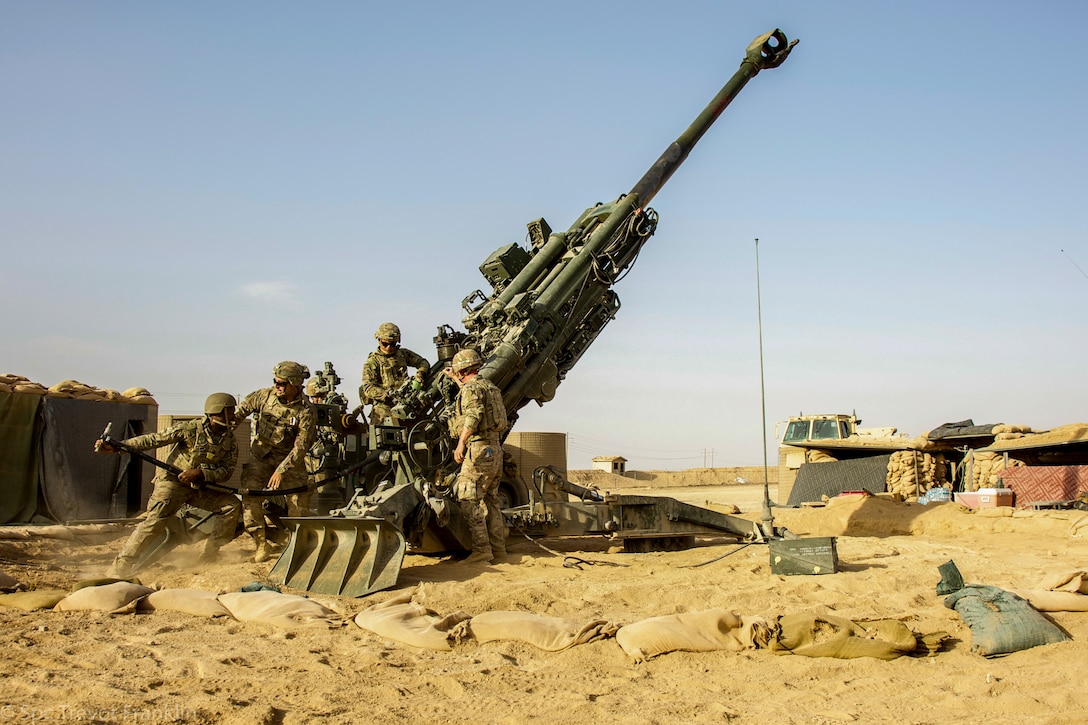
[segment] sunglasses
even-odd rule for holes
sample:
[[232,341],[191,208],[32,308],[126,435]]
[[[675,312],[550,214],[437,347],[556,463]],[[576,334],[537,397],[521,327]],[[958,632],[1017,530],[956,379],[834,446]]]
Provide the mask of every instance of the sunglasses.
[[277,380],[274,379],[273,383],[274,387],[286,387],[289,385],[289,381]]
[[383,347],[385,347],[396,346],[398,343],[394,341],[385,341],[383,340],[378,343]]

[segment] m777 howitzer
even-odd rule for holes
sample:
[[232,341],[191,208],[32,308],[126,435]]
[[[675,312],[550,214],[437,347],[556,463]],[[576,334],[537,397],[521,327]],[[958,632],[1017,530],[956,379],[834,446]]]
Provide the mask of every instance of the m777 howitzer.
[[[463,300],[465,333],[443,325],[435,338],[438,361],[419,390],[407,383],[396,393],[395,418],[370,428],[370,450],[380,451],[381,479],[373,492],[357,494],[347,506],[326,517],[284,519],[292,527],[291,540],[270,573],[271,580],[294,588],[326,594],[360,596],[394,586],[407,545],[422,553],[470,549],[469,532],[450,488],[456,474],[446,420],[457,393],[454,384],[443,372],[459,349],[476,348],[485,362],[480,372],[501,389],[511,427],[529,400],[542,405],[555,397],[557,387],[621,307],[612,287],[629,269],[656,229],[659,217],[647,205],[686,158],[693,147],[750,79],[762,70],[779,66],[795,46],[777,29],[752,41],[739,68],[687,129],[672,143],[630,191],[611,202],[590,207],[565,232],[553,232],[542,218],[528,224],[530,249],[511,244],[494,252],[479,268],[494,290],[490,296],[478,290]],[[744,541],[761,541],[780,536],[767,516],[760,524],[659,497],[583,495],[548,469],[538,469],[527,489],[528,503],[503,510],[508,522],[546,536],[599,534],[622,540],[629,551],[689,544],[696,535],[732,535]],[[545,500],[544,487],[575,492],[580,501]]]

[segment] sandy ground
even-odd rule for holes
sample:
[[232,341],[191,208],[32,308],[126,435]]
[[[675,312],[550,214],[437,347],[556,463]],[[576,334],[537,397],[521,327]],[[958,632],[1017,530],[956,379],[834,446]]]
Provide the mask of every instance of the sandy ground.
[[[421,650],[376,636],[348,621],[341,627],[292,629],[162,611],[139,614],[37,611],[1,607],[0,721],[259,723],[353,722],[486,723],[695,723],[699,722],[866,723],[1088,722],[1082,672],[1088,660],[1088,613],[1052,613],[1049,617],[1074,638],[1072,642],[1046,645],[991,660],[971,652],[971,632],[935,591],[939,565],[953,559],[968,582],[1029,589],[1047,574],[1086,567],[1085,538],[1069,536],[1070,525],[1082,512],[992,517],[970,512],[953,503],[917,506],[867,498],[818,509],[775,509],[776,524],[801,535],[837,537],[840,572],[816,576],[773,575],[766,545],[739,548],[727,539],[706,539],[684,552],[624,554],[606,540],[586,537],[546,541],[549,548],[590,561],[577,570],[527,539],[512,540],[508,562],[472,566],[448,558],[407,555],[397,588],[360,599],[316,598],[349,617],[369,606],[421,586],[428,606],[441,613],[517,610],[578,620],[607,619],[623,625],[651,617],[720,607],[773,620],[784,614],[818,610],[854,620],[898,618],[919,634],[945,631],[952,637],[936,656],[905,656],[894,660],[813,658],[761,650],[669,653],[637,664],[610,638],[551,653],[521,642],[460,643],[449,652]],[[124,539],[122,532],[79,536],[75,541],[46,538],[0,541],[0,570],[34,588],[63,588],[103,572]],[[217,566],[195,569],[196,547],[183,547],[141,575],[146,584],[229,592],[265,577],[272,564],[251,564],[249,543],[240,539],[225,548]],[[689,502],[740,505],[746,518],[758,518],[760,492],[748,486],[686,491]]]

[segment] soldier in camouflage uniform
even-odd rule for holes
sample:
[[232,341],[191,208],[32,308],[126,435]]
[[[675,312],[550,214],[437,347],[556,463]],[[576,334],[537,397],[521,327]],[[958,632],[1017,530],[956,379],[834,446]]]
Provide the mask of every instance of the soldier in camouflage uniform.
[[[306,458],[306,470],[312,487],[316,490],[324,480],[334,475],[340,466],[342,458],[341,451],[343,435],[330,425],[317,424],[315,443],[308,452]],[[348,402],[344,396],[335,391],[332,380],[321,375],[320,370],[316,377],[306,384],[306,394],[315,406],[332,406],[339,411],[344,411]],[[298,494],[297,508],[309,511],[313,493]]]
[[[236,411],[239,421],[253,415],[253,430],[251,442],[251,459],[242,467],[241,488],[255,490],[289,488],[309,485],[304,460],[315,440],[316,417],[314,407],[303,393],[303,382],[310,375],[307,367],[296,362],[284,361],[274,366],[274,387],[257,390],[246,397]],[[242,500],[244,529],[253,537],[256,547],[254,562],[263,562],[271,558],[262,498],[244,496]]]
[[377,350],[369,354],[362,371],[362,384],[359,390],[360,403],[372,405],[370,420],[371,424],[380,425],[385,418],[392,416],[393,393],[408,379],[407,367],[416,368],[415,379],[420,385],[430,368],[427,360],[414,352],[400,347],[401,334],[398,326],[392,323],[381,323],[374,337],[380,342]]
[[[159,467],[154,480],[154,489],[148,501],[146,515],[130,536],[107,573],[109,577],[126,578],[132,576],[147,547],[161,536],[169,521],[186,503],[216,514],[213,534],[206,540],[200,562],[213,561],[220,547],[234,537],[240,509],[239,499],[233,494],[204,490],[204,483],[223,483],[231,477],[237,461],[237,448],[232,430],[235,420],[236,399],[227,393],[214,393],[206,399],[203,417],[185,421],[159,432],[138,436],[121,442],[140,451],[172,445],[164,461],[182,470],[179,476]],[[116,452],[114,448],[101,440],[96,442],[95,451],[101,453]]]
[[453,459],[462,465],[454,483],[454,490],[471,533],[472,551],[466,563],[488,562],[505,557],[506,527],[498,502],[497,493],[503,466],[502,436],[507,426],[507,416],[501,393],[493,383],[477,373],[483,361],[474,349],[458,351],[445,373],[461,386],[449,422],[450,435],[457,440]]

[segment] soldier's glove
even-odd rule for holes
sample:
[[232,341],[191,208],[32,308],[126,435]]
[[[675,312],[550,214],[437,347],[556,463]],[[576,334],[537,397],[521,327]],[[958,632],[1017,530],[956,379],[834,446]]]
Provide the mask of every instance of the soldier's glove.
[[195,489],[199,489],[203,487],[204,479],[204,472],[198,468],[192,468],[182,472],[178,477],[181,482],[190,486]]

